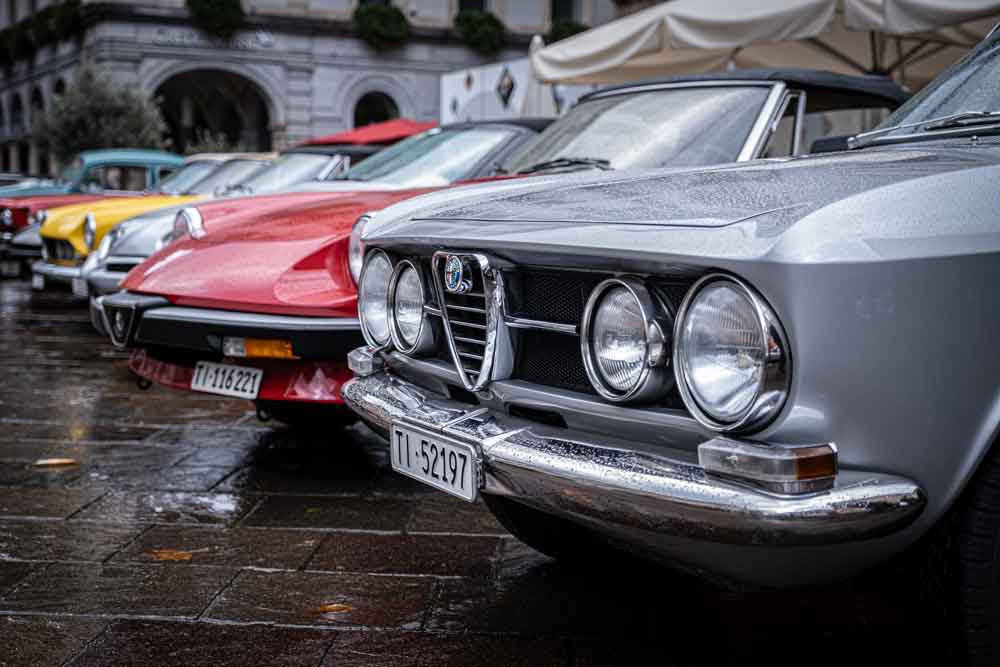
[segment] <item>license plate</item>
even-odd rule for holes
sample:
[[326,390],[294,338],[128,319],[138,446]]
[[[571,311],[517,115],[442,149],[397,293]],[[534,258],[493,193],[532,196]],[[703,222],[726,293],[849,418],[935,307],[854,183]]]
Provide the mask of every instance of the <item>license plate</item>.
[[263,370],[243,366],[205,362],[197,362],[191,384],[191,390],[220,395],[250,399],[254,399],[258,396],[263,375]]
[[392,428],[391,453],[391,463],[394,470],[450,494],[471,502],[475,501],[478,494],[479,466],[475,448],[468,444],[414,427],[394,424]]
[[81,298],[89,298],[89,289],[87,281],[82,278],[72,278],[72,292],[74,296]]
[[20,275],[21,265],[19,261],[4,260],[0,262],[0,276],[7,277],[16,277]]
[[32,275],[32,288],[36,290],[45,290],[45,277],[42,275],[37,273]]

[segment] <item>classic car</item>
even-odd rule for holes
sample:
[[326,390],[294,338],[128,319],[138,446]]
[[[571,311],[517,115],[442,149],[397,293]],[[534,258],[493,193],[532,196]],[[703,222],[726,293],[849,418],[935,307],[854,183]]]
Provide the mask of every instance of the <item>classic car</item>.
[[[333,201],[325,214],[321,205],[309,205],[308,215],[317,217],[315,225],[302,224],[303,212],[292,208],[281,216],[251,213],[233,217],[227,225],[215,225],[205,212],[185,214],[195,232],[153,256],[123,281],[126,292],[94,301],[105,321],[127,327],[123,333],[110,332],[118,344],[141,348],[133,358],[133,370],[149,380],[202,391],[217,391],[217,383],[244,378],[237,395],[256,400],[262,409],[283,421],[309,418],[312,412],[294,404],[299,401],[340,406],[339,387],[345,376],[344,346],[360,339],[353,314],[360,257],[358,237],[369,218],[364,213],[423,192],[414,186],[439,187],[452,181],[503,173],[509,176],[658,166],[665,163],[702,164],[753,156],[770,149],[771,141],[756,132],[758,127],[780,125],[787,106],[801,102],[806,81],[813,102],[830,114],[895,107],[905,95],[895,85],[879,79],[855,79],[800,72],[778,79],[772,71],[709,78],[699,84],[689,77],[653,85],[618,88],[586,99],[521,149],[467,158],[468,144],[479,143],[490,124],[446,127],[396,145],[346,173],[344,188],[398,189],[394,194],[367,193]],[[336,340],[320,347],[301,333],[319,328],[337,332]],[[258,340],[282,347],[240,348],[254,331],[247,323],[256,323]],[[328,362],[336,372],[317,375],[316,361]],[[192,353],[190,333],[209,343]],[[184,318],[184,331],[163,324],[177,317]],[[342,318],[321,324],[306,317]],[[280,354],[286,357],[270,363],[265,357]],[[189,307],[177,314],[169,305]],[[259,268],[251,273],[243,268],[249,263]],[[796,128],[804,135],[805,120]],[[747,109],[753,99],[761,105]]]
[[[341,180],[311,182],[306,192],[213,202],[178,213],[171,243],[129,273],[121,285],[126,291],[93,300],[92,316],[117,346],[134,348],[130,366],[139,377],[172,387],[254,399],[260,412],[286,422],[313,422],[316,406],[334,406],[334,413],[354,418],[343,409],[338,390],[348,375],[344,354],[360,340],[356,316],[356,292],[347,249],[354,222],[368,209],[381,207],[458,178],[476,178],[492,174],[495,164],[528,144],[549,121],[526,119],[496,122],[464,123],[432,129],[403,141],[352,167]],[[232,374],[228,381],[218,373]]]
[[225,194],[230,186],[248,178],[268,165],[275,158],[273,154],[235,154],[222,162],[209,166],[207,173],[177,192],[162,189],[158,194],[127,198],[115,198],[55,208],[48,211],[40,229],[43,260],[32,265],[33,285],[36,289],[45,289],[46,285],[68,284],[73,286],[78,296],[85,297],[84,282],[79,281],[80,269],[87,256],[95,249],[107,232],[120,222],[139,214],[182,203],[189,203]]
[[[359,287],[359,318],[368,343],[348,356],[356,377],[341,389],[346,403],[389,440],[392,465],[399,472],[471,502],[480,496],[515,537],[560,559],[584,559],[609,542],[686,569],[753,585],[794,586],[848,577],[932,541],[941,547],[972,663],[995,665],[1000,657],[1000,356],[993,349],[1000,329],[995,286],[1000,283],[1000,88],[1000,34],[993,35],[874,130],[854,137],[847,152],[699,169],[594,177],[436,205],[432,194],[419,210],[382,210],[361,236],[366,252]],[[938,595],[934,605],[950,605],[949,595]]]
[[58,179],[50,180],[40,180],[31,185],[16,184],[0,188],[0,197],[23,197],[50,194],[64,194],[86,192],[122,191],[137,193],[156,188],[160,182],[180,167],[184,160],[181,156],[161,151],[141,149],[102,149],[80,152],[61,173]]
[[[0,276],[8,277],[21,275],[31,262],[42,257],[42,242],[37,230],[46,219],[50,209],[90,202],[113,197],[134,197],[137,193],[118,191],[39,195],[23,197],[0,197]],[[204,177],[221,162],[231,158],[232,154],[198,154],[186,158],[182,167],[165,178],[158,184],[157,191],[166,194],[179,194]],[[37,229],[23,234],[19,233],[29,226]]]

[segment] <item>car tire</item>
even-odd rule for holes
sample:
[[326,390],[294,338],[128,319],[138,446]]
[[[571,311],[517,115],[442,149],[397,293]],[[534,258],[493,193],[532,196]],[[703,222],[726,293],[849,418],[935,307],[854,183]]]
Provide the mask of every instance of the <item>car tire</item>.
[[957,617],[964,639],[968,665],[1000,665],[1000,449],[994,447],[981,466],[965,491],[955,514],[950,533],[951,566],[957,595]]
[[281,401],[256,401],[258,413],[294,428],[306,430],[329,430],[347,427],[357,421],[357,416],[344,406],[333,406],[326,404],[308,403]]
[[482,494],[484,502],[502,526],[518,539],[539,552],[566,564],[581,563],[609,557],[614,552],[596,534],[573,522],[544,513],[516,501],[498,495]]

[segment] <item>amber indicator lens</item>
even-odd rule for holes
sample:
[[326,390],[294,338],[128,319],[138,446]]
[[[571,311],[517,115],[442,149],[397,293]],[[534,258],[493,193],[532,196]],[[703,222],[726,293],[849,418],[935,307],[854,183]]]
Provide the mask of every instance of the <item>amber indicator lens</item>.
[[299,359],[294,353],[291,341],[286,340],[272,339],[261,339],[234,337],[226,337],[223,341],[223,355],[230,357],[288,359]]

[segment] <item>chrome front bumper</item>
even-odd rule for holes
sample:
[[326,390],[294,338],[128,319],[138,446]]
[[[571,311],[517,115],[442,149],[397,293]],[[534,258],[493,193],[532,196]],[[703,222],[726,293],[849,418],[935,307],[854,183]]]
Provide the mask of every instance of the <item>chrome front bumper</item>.
[[91,295],[98,296],[102,296],[115,293],[121,290],[120,283],[126,274],[121,272],[111,271],[102,268],[98,268],[81,275],[87,281]]
[[374,428],[386,433],[394,422],[408,423],[474,445],[480,453],[483,467],[483,493],[510,497],[547,513],[574,520],[639,547],[651,545],[662,554],[745,579],[741,566],[726,567],[726,556],[719,553],[718,547],[747,547],[772,552],[806,551],[783,548],[840,545],[887,536],[907,526],[918,516],[926,502],[921,488],[913,482],[894,475],[840,469],[832,489],[818,493],[792,496],[776,495],[705,473],[689,450],[663,448],[660,454],[639,451],[630,442],[612,440],[594,434],[546,426],[445,398],[389,372],[373,369],[371,376],[354,378],[341,390],[346,403]]
[[53,264],[45,261],[41,261],[32,264],[32,272],[44,276],[47,282],[59,283],[68,285],[72,284],[73,279],[80,276],[81,266],[65,266]]

